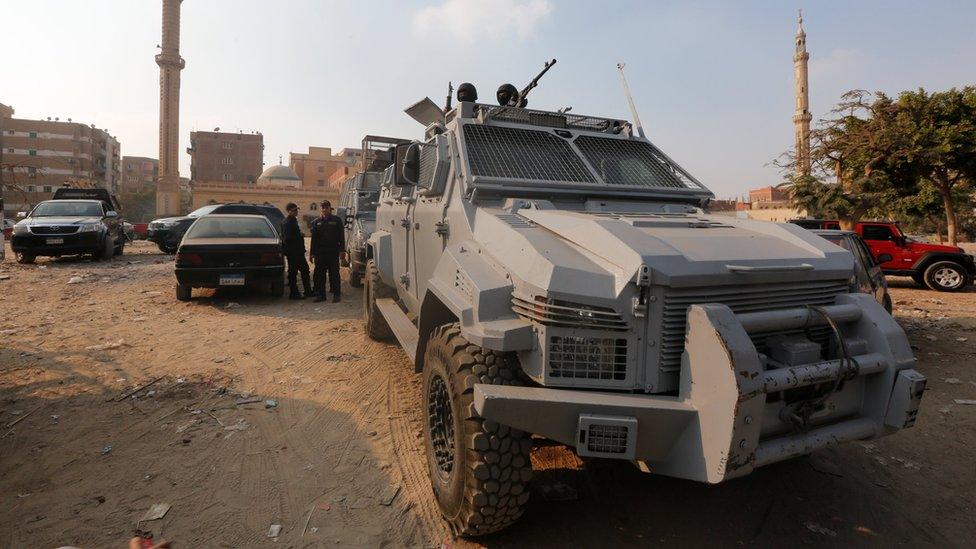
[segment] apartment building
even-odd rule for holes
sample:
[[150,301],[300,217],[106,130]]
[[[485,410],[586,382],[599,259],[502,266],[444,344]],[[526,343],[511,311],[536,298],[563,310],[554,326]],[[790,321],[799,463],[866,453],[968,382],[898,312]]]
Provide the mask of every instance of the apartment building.
[[190,179],[195,182],[233,182],[254,184],[263,170],[263,134],[257,133],[202,132],[196,131],[190,134],[191,147],[187,150],[191,157],[191,170]]
[[298,175],[302,182],[301,187],[305,189],[321,189],[329,187],[334,174],[338,172],[345,172],[346,168],[355,164],[362,155],[359,149],[344,148],[334,155],[330,147],[316,147],[310,146],[307,153],[297,153],[293,152],[289,154],[289,167]]
[[84,187],[101,187],[117,193],[121,185],[120,170],[121,164],[120,145],[117,139],[104,130],[68,119],[64,121],[57,119],[38,120],[13,118],[14,110],[6,105],[0,105],[0,163],[3,167],[0,176],[7,211],[22,211],[41,201],[52,198],[55,188],[65,185]]
[[155,191],[155,182],[158,177],[159,163],[157,159],[148,157],[122,156],[121,187],[121,191],[122,195],[133,194],[143,194],[147,192]]

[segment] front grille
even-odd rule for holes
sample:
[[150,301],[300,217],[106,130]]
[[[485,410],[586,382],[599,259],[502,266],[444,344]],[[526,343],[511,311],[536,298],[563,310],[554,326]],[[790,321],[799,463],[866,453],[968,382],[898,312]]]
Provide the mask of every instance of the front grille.
[[472,175],[479,177],[531,181],[579,183],[595,183],[593,176],[566,140],[546,131],[472,124],[465,124],[463,128],[463,136]]
[[77,233],[79,226],[75,225],[59,225],[55,226],[32,226],[30,229],[32,234],[39,235],[56,235],[73,234]]
[[[692,304],[720,303],[730,307],[733,312],[740,313],[795,308],[810,305],[829,305],[835,303],[836,297],[849,292],[849,283],[845,281],[823,281],[741,286],[717,287],[666,290],[664,298],[660,367],[663,372],[675,372],[680,370],[680,361],[684,346],[687,311]],[[829,341],[829,328],[819,327],[810,330],[810,338],[824,346]],[[764,349],[766,337],[787,332],[769,332],[765,333],[750,334],[754,344],[761,353]],[[790,333],[803,333],[803,329],[790,331]]]
[[581,329],[596,329],[620,331],[626,331],[628,326],[622,315],[611,308],[587,305],[552,299],[548,299],[543,296],[537,296],[533,299],[517,296],[512,296],[513,310],[522,317],[545,325]]
[[548,365],[551,378],[562,378],[624,381],[627,371],[627,339],[623,338],[581,337],[577,336],[549,336]]
[[608,454],[623,454],[627,452],[628,432],[628,427],[621,425],[606,425],[594,424],[589,427],[586,444],[588,451],[593,453]]

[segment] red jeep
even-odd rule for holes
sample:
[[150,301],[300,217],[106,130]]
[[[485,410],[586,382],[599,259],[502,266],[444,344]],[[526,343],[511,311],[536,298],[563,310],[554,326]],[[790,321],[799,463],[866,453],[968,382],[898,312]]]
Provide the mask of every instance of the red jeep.
[[[958,291],[971,284],[976,272],[973,256],[966,253],[959,247],[921,242],[905,236],[895,222],[885,221],[864,221],[855,223],[854,230],[868,245],[872,253],[886,275],[911,276],[917,283],[939,291]],[[809,229],[841,229],[837,220],[795,219],[790,222]]]

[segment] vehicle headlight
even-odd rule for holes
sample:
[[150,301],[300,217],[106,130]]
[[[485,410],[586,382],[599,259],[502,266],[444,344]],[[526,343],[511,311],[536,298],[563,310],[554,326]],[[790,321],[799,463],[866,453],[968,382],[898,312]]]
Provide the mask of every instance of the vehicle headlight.
[[19,223],[13,226],[13,234],[20,235],[25,235],[29,233],[28,225]]
[[78,233],[92,232],[96,232],[101,231],[102,225],[97,223],[91,223],[87,224],[80,224]]

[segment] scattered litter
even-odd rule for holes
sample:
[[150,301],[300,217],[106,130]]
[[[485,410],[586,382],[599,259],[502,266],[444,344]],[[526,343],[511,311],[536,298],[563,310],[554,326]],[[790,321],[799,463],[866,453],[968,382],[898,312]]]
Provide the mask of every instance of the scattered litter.
[[366,434],[367,436],[372,437],[377,435],[377,431],[373,430],[366,432]]
[[968,341],[968,338],[966,337],[957,337],[956,340],[958,342],[964,342]]
[[183,432],[194,424],[195,424],[197,420],[193,420],[188,423],[182,426],[177,427],[175,432],[179,434]]
[[223,363],[225,360],[225,358],[223,357],[217,357],[213,358],[213,360],[214,363]]
[[132,319],[135,322],[143,322],[147,320],[147,317],[139,316],[141,317],[136,317]]
[[324,511],[330,511],[331,509],[331,504],[329,503],[319,503],[318,508]]
[[[124,394],[116,399],[117,402],[121,401],[132,396],[146,388],[160,381],[164,377],[160,376],[151,381],[136,388]],[[118,341],[121,345],[122,340]]]
[[162,292],[158,291],[148,291],[150,292],[145,292],[145,295],[149,297],[154,297],[163,295],[162,294]]
[[182,384],[186,382],[186,380],[184,377],[180,377],[176,379],[176,383],[178,384]]
[[163,518],[171,508],[171,505],[167,503],[158,503],[152,505],[139,522],[157,520]]
[[952,405],[950,404],[948,405],[943,407],[939,409],[939,412],[943,414],[948,415],[951,411]]
[[936,336],[932,335],[926,335],[925,338],[930,341],[937,341],[938,339]]
[[52,415],[50,416],[53,421],[56,422],[59,420],[60,416],[58,415]]
[[242,405],[261,402],[263,400],[260,398],[248,398],[239,398],[235,400],[235,405]]
[[276,399],[269,399],[264,401],[265,407],[266,409],[275,408],[276,408],[278,404]]
[[309,530],[310,533],[315,533],[320,529],[317,527],[311,527]]
[[229,302],[224,305],[224,309],[228,309],[239,308],[241,305],[239,303],[233,302]]
[[954,403],[956,404],[963,405],[976,405],[976,400],[972,399],[954,399]]
[[0,275],[0,280],[8,280],[12,277],[9,275],[3,274],[5,275]]
[[387,488],[379,498],[379,504],[385,506],[390,506],[400,491],[400,486],[393,486]]
[[84,280],[82,277],[78,276],[74,276],[69,279],[67,283],[70,284],[77,284],[83,282]]
[[832,537],[837,537],[837,533],[830,529],[819,525],[815,523],[806,523],[805,525],[807,529],[815,533]]
[[110,453],[114,447],[110,444],[108,444],[103,447],[101,451],[101,455],[106,455]]
[[226,426],[223,428],[228,431],[243,431],[248,427],[248,423],[244,419],[240,419],[237,424]]
[[275,538],[279,536],[282,530],[282,525],[276,524],[272,524],[269,529],[268,534],[267,532],[267,537],[271,538]]
[[948,384],[958,384],[962,381],[958,378],[943,378],[943,381]]
[[147,391],[146,396],[149,397],[154,396],[156,392],[155,390],[149,390],[151,391]]
[[118,341],[112,342],[108,342],[101,344],[86,347],[86,350],[90,350],[97,351],[117,349],[127,345],[123,339],[119,339]]
[[28,493],[20,494],[18,493],[17,497],[20,498],[24,498],[28,497],[32,495],[32,493]]
[[892,460],[901,464],[904,468],[914,470],[920,470],[921,466],[918,464],[907,459],[901,458],[895,456],[891,456]]

